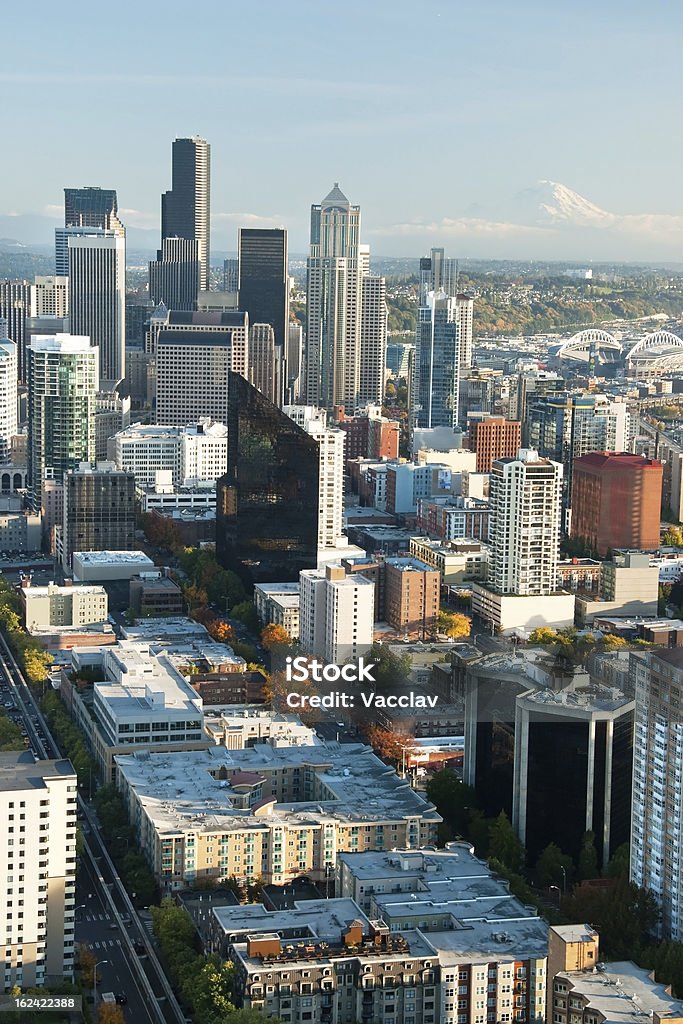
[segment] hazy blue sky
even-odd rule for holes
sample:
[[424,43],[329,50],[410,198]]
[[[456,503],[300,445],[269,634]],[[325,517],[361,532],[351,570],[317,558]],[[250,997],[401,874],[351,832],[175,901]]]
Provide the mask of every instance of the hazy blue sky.
[[[659,214],[667,217],[631,221],[625,235],[635,240],[647,222],[647,245],[662,245],[683,252],[681,96],[683,8],[673,0],[575,0],[566,3],[498,0],[348,0],[344,3],[268,0],[94,2],[34,0],[28,9],[3,4],[0,91],[4,141],[0,214],[58,214],[64,185],[116,186],[127,225],[157,230],[160,192],[170,186],[170,147],[175,135],[202,134],[212,145],[212,206],[216,247],[233,249],[236,225],[260,219],[290,228],[292,250],[305,249],[310,208],[338,180],[351,201],[361,204],[365,239],[384,254],[421,252],[428,239],[494,256],[518,250],[571,247],[571,231],[516,232],[507,222],[533,224],[536,195],[518,196],[543,178],[564,184],[615,215]],[[621,218],[601,226],[601,238],[623,235]]]

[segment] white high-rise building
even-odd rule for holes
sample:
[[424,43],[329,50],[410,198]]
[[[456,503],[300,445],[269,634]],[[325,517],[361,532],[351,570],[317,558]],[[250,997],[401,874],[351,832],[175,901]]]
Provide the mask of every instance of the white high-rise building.
[[104,382],[119,382],[125,375],[125,235],[122,230],[65,228],[68,249],[70,330],[76,335],[88,336],[93,346],[98,347],[100,362],[100,379]]
[[359,250],[360,207],[351,205],[336,183],[321,204],[312,206],[310,252],[307,264],[307,309],[305,403],[331,408],[342,405],[349,414],[354,414],[359,394],[360,382],[362,261]]
[[303,570],[300,574],[300,645],[305,652],[321,658],[330,663],[340,664],[368,653],[373,641],[375,583],[355,573],[347,574],[341,565],[329,564],[322,569]]
[[4,992],[16,986],[23,990],[73,979],[75,902],[77,777],[69,760],[37,761],[29,751],[0,753],[0,819],[3,823],[0,845],[0,870],[3,880],[3,912],[0,924],[0,939],[4,953]]
[[194,486],[205,483],[213,483],[227,471],[228,431],[224,424],[206,418],[183,427],[158,425],[133,424],[110,438],[108,445],[108,458],[115,463],[117,469],[134,473],[137,486],[146,487],[155,486],[157,471],[170,471],[173,487]]
[[87,337],[64,334],[33,336],[28,352],[29,411],[28,450],[29,486],[33,508],[39,511],[42,501],[43,481],[47,477],[61,482],[66,471],[74,469],[82,462],[94,462],[96,451],[96,401],[99,388],[99,351]]
[[301,406],[284,406],[283,411],[300,426],[317,440],[320,452],[319,485],[319,514],[318,545],[319,549],[331,549],[346,543],[343,532],[344,456],[345,432],[327,427],[325,412],[313,407]]
[[386,300],[386,282],[384,278],[366,274],[362,279],[362,304],[361,327],[359,402],[383,404],[385,379],[388,310]]
[[683,684],[683,649],[660,650],[631,656],[631,670],[635,678],[636,709],[633,742],[633,779],[630,862],[631,881],[656,896],[662,912],[661,937],[680,942],[683,938],[683,859],[680,852],[683,839],[683,803],[681,799],[681,780],[683,776],[683,716],[681,712],[680,695]]
[[562,465],[540,457],[534,449],[521,449],[516,459],[502,459],[494,461],[491,472],[489,499],[491,511],[491,559],[489,565],[489,586],[500,594],[533,595],[547,595],[556,592],[561,520]]
[[11,438],[18,433],[18,404],[17,397],[18,375],[18,348],[16,344],[5,337],[6,331],[0,327],[0,462],[4,463],[10,460]]
[[472,367],[473,355],[473,317],[474,301],[472,296],[459,292],[456,296],[456,319],[458,328],[459,354],[460,368],[461,372]]
[[30,317],[50,317],[65,318],[68,314],[69,281],[67,276],[36,276],[31,287],[31,294]]

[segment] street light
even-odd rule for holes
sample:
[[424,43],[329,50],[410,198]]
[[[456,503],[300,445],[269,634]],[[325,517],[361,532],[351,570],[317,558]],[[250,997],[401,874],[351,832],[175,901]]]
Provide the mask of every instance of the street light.
[[553,891],[553,890],[557,892],[558,909],[561,905],[561,896],[562,894],[559,886],[555,885],[549,885],[549,891]]
[[97,975],[97,968],[102,965],[110,962],[106,959],[101,961],[96,962],[93,968],[93,1013],[95,1013],[96,1001]]
[[563,865],[559,865],[561,870],[563,878],[563,892],[566,896],[567,888],[567,880],[566,871]]

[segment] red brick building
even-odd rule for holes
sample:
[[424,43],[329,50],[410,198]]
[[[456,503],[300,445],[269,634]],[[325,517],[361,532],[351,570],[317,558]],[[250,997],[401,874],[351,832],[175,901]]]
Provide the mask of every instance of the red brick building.
[[473,441],[470,446],[476,451],[476,472],[490,472],[494,461],[501,458],[515,458],[521,446],[521,422],[514,420],[508,420],[501,416],[492,416],[475,423],[473,429]]
[[571,512],[571,536],[582,539],[603,558],[610,549],[622,548],[640,550],[658,549],[660,542],[660,513],[663,472],[663,464],[657,460],[627,453],[610,453],[596,452],[574,459]]

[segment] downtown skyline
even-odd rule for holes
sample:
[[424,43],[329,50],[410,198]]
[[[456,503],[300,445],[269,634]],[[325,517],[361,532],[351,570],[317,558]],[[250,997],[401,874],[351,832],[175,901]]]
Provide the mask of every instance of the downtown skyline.
[[[342,23],[327,8],[301,0],[292,12],[268,1],[253,12],[239,10],[242,45],[225,54],[222,42],[237,13],[236,4],[214,5],[210,32],[178,20],[179,5],[152,3],[142,14],[125,0],[119,10],[126,41],[105,54],[86,46],[97,12],[79,19],[81,0],[70,5],[73,16],[60,23],[47,4],[38,4],[52,31],[42,33],[29,66],[22,56],[29,32],[16,11],[8,12],[7,35],[15,44],[0,74],[8,132],[20,132],[21,119],[36,120],[47,96],[59,90],[61,115],[52,123],[40,114],[41,133],[24,141],[23,158],[5,169],[0,211],[0,234],[32,245],[48,239],[61,210],[61,189],[65,183],[117,188],[132,248],[155,249],[160,223],[159,194],[168,187],[168,140],[198,133],[213,147],[213,251],[235,252],[238,227],[286,227],[292,253],[306,253],[309,205],[335,181],[364,209],[365,238],[377,256],[409,256],[437,244],[479,258],[673,259],[683,236],[683,216],[676,171],[678,141],[666,126],[672,124],[681,73],[674,50],[682,14],[657,1],[645,11],[631,3],[607,4],[598,11],[581,1],[568,10],[551,10],[528,0],[512,12],[494,0],[476,12],[457,3],[428,2],[419,12],[406,3],[351,4]],[[112,125],[103,146],[92,133],[61,132],[61,122]],[[556,182],[587,200],[578,203],[562,189],[554,198],[538,180]],[[657,56],[647,76],[632,70]],[[65,66],[61,50],[67,45],[75,58]],[[317,45],[306,45],[312,31]]]

